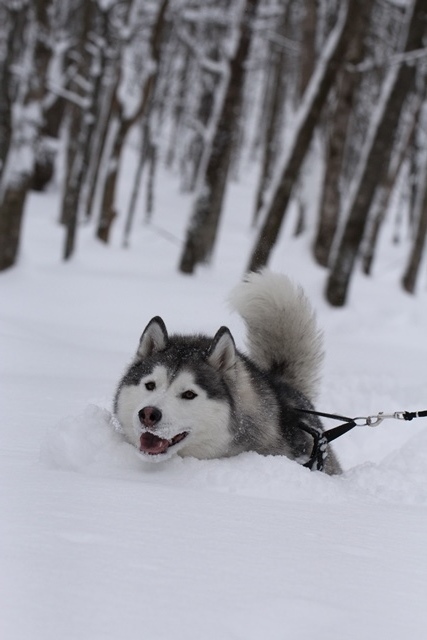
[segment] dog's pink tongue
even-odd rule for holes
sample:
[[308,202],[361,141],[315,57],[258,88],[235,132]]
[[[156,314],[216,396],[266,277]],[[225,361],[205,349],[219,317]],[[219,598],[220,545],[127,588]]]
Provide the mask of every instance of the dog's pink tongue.
[[153,434],[146,432],[141,435],[140,440],[140,450],[146,453],[152,454],[156,454],[163,453],[167,450],[169,446],[169,442],[167,439],[163,439]]

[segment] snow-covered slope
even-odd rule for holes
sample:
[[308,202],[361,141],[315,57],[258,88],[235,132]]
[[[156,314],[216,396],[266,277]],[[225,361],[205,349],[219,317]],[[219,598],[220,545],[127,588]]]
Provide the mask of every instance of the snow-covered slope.
[[[422,638],[427,624],[427,419],[406,423],[387,421],[376,429],[360,428],[343,437],[335,446],[347,472],[337,479],[310,472],[287,459],[245,454],[234,459],[205,461],[176,459],[153,466],[143,463],[115,431],[109,413],[114,386],[134,352],[142,329],[151,317],[160,313],[171,330],[212,332],[228,323],[240,347],[244,342],[243,328],[224,303],[228,291],[242,275],[252,241],[248,230],[251,208],[245,181],[230,192],[214,269],[202,269],[192,279],[176,274],[180,243],[154,229],[139,228],[128,251],[121,250],[118,228],[113,248],[103,248],[93,241],[91,227],[81,230],[77,258],[66,266],[59,261],[62,230],[55,225],[57,193],[31,196],[19,267],[0,276],[0,515],[0,638],[7,640],[218,640],[389,639]],[[305,238],[289,243],[283,236],[270,265],[289,274],[304,286],[318,312],[320,325],[325,328],[326,364],[319,409],[354,416],[386,411],[427,409],[427,353],[427,298],[424,290],[415,300],[397,291],[394,255],[379,264],[376,283],[359,278],[354,286],[349,308],[331,311],[320,296],[325,274],[310,263]],[[155,224],[182,239],[190,204],[163,175]]]

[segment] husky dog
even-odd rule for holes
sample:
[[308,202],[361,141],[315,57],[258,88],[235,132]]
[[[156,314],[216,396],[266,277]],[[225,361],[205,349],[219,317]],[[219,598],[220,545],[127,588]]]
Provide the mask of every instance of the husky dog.
[[[254,451],[264,455],[284,455],[303,464],[309,460],[313,445],[313,437],[307,431],[322,433],[322,425],[315,415],[299,413],[298,409],[311,409],[317,388],[319,369],[323,356],[321,335],[317,329],[314,314],[301,288],[293,286],[286,276],[265,270],[258,273],[252,273],[231,292],[230,306],[240,314],[246,324],[249,356],[238,351],[228,327],[221,327],[213,338],[203,335],[169,335],[162,319],[154,316],[143,332],[135,358],[120,382],[114,399],[114,412],[128,441],[135,446],[144,460],[163,461],[176,454],[204,459],[233,456],[246,451]],[[329,445],[325,454],[324,471],[329,474],[341,473],[340,466]]]

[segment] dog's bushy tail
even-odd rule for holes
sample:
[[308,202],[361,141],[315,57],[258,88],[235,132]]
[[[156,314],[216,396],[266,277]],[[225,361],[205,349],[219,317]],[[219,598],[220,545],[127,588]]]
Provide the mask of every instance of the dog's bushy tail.
[[312,402],[315,398],[318,390],[320,367],[323,359],[322,336],[317,327],[313,310],[302,289],[291,282],[287,276],[266,270],[256,273],[252,272],[231,292],[229,300],[231,307],[240,314],[246,324],[248,345],[251,357],[261,369],[275,372],[285,381],[300,391]]

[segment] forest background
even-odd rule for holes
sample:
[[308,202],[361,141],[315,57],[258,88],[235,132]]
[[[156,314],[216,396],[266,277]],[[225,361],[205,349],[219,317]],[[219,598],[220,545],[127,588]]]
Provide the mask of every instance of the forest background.
[[[22,224],[29,190],[58,189],[58,223],[64,227],[63,258],[68,261],[75,253],[79,227],[90,224],[101,242],[109,244],[118,218],[124,218],[123,245],[128,246],[137,217],[155,224],[156,174],[160,162],[179,177],[182,190],[192,194],[192,206],[177,270],[192,275],[199,265],[212,262],[228,185],[250,169],[255,174],[251,229],[242,215],[242,234],[253,234],[253,247],[244,268],[257,269],[267,264],[288,214],[294,211],[292,236],[307,234],[311,258],[326,269],[325,297],[334,306],[345,305],[352,276],[359,269],[371,276],[383,242],[399,244],[400,276],[398,285],[413,294],[419,285],[427,230],[426,59],[427,6],[424,0],[121,0],[1,0],[0,13],[0,270],[8,269],[18,261]],[[126,203],[118,200],[117,185],[125,144],[137,145],[139,159],[134,168],[133,188]],[[392,233],[382,234],[384,223],[392,218]]]

